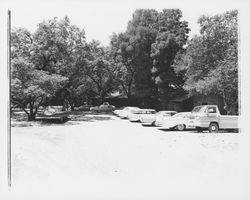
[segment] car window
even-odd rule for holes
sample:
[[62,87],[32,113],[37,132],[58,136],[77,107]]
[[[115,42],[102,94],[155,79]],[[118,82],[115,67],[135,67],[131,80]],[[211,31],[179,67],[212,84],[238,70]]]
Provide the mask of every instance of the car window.
[[170,115],[172,116],[176,114],[176,112],[172,112]]
[[155,114],[157,112],[155,111],[148,111],[145,113],[150,114]]
[[216,108],[214,107],[208,107],[207,109],[207,113],[216,113]]
[[179,117],[183,115],[180,113],[178,113],[172,116],[176,118],[177,117]]
[[202,106],[196,106],[198,107],[194,107],[194,110],[193,108],[192,113],[196,113],[199,112],[202,108]]
[[164,113],[163,116],[173,116],[169,113]]

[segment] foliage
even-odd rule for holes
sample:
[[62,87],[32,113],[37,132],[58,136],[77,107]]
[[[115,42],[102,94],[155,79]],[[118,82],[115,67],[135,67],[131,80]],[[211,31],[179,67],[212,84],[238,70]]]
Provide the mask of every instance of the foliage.
[[201,27],[200,31],[201,35],[193,38],[189,43],[185,52],[180,59],[176,60],[175,66],[176,72],[184,74],[186,78],[184,88],[191,94],[199,93],[202,94],[207,94],[211,93],[220,94],[224,100],[225,108],[228,113],[233,113],[235,108],[237,109],[238,105],[238,46],[237,23],[237,11],[233,11],[227,12],[221,15],[216,15],[211,17],[207,16],[203,16],[198,20]]
[[151,46],[154,42],[157,35],[157,29],[156,31],[157,24],[158,12],[153,9],[139,9],[135,11],[135,12],[131,21],[129,21],[126,33],[130,38],[130,41],[133,45],[134,60],[133,64],[136,72],[134,76],[134,81],[135,95],[139,97],[147,98],[155,96],[155,86],[154,82],[152,78],[151,70],[153,62],[152,58],[150,56],[151,50]]
[[166,107],[169,99],[174,92],[181,90],[182,85],[183,81],[181,76],[177,76],[172,65],[177,53],[183,50],[183,47],[186,43],[188,36],[189,29],[186,21],[181,21],[182,15],[181,11],[178,9],[164,9],[158,16],[158,33],[155,41],[152,45],[151,54],[152,59],[153,57],[153,66],[152,70],[154,77],[154,79],[158,87],[158,90],[161,101],[163,107]]
[[[87,56],[86,50],[87,44],[85,40],[85,34],[84,30],[80,30],[77,26],[71,24],[68,17],[64,17],[64,18],[60,20],[56,18],[46,21],[44,21],[38,25],[38,28],[34,34],[34,39],[35,43],[33,52],[32,56],[36,68],[42,70],[47,71],[53,73],[59,74],[68,78],[68,83],[65,87],[65,90],[59,90],[62,92],[57,92],[57,99],[61,96],[63,102],[70,105],[72,110],[73,110],[76,104],[80,104],[81,94],[78,88],[84,83],[83,74],[83,69],[87,64],[86,58]],[[65,95],[61,93],[67,91]]]
[[34,41],[33,58],[36,68],[54,73],[57,73],[66,76],[70,76],[68,75],[75,72],[71,70],[75,67],[75,62],[80,58],[84,48],[86,45],[85,36],[85,32],[74,25],[71,25],[70,21],[68,17],[64,17],[61,21],[56,18],[40,23],[36,31],[33,35]]
[[[53,96],[55,91],[59,88],[63,87],[67,80],[67,78],[61,76],[56,74],[50,74],[47,72],[35,69],[33,64],[21,58],[16,58],[12,60],[12,70],[11,93],[11,100],[13,104],[16,104],[24,110],[28,116],[28,120],[34,120],[37,113],[39,107],[43,102],[47,98]],[[26,109],[29,108],[29,111]]]
[[[176,90],[180,90],[182,82],[182,78],[177,76],[171,66],[176,54],[183,49],[183,47],[186,43],[188,31],[187,22],[181,20],[182,15],[180,10],[176,9],[164,9],[161,13],[153,9],[137,9],[133,15],[133,18],[129,21],[127,29],[124,33],[114,34],[111,39],[111,53],[113,60],[113,71],[114,77],[117,77],[117,81],[124,92],[129,97],[133,94],[138,97],[141,97],[145,99],[152,98],[156,99],[160,93],[161,101],[165,102],[171,94],[169,89]],[[161,93],[165,96],[163,97]]]
[[130,39],[129,35],[125,33],[121,33],[119,34],[113,34],[111,38],[111,43],[109,51],[110,58],[110,66],[109,71],[114,80],[117,84],[118,85],[118,89],[121,93],[125,93],[128,98],[130,98],[133,93],[134,87],[134,79],[136,71],[135,64],[135,60],[136,54],[135,49],[136,49],[134,45]]
[[101,46],[99,42],[97,41],[93,41],[88,44],[87,50],[88,54],[88,64],[84,67],[83,71],[86,79],[84,80],[87,82],[92,83],[92,93],[94,93],[96,98],[97,97],[101,101],[103,101],[105,96],[106,96],[113,91],[114,87],[114,82],[112,77],[109,72],[109,66],[110,64],[108,56],[107,58],[108,52],[108,50]]

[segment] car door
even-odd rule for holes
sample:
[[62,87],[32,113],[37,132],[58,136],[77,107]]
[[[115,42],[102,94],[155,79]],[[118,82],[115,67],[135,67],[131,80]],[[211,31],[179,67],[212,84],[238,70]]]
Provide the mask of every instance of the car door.
[[208,106],[206,110],[207,117],[208,121],[207,119],[208,126],[210,123],[211,122],[218,122],[219,116],[219,114],[217,108],[214,106]]

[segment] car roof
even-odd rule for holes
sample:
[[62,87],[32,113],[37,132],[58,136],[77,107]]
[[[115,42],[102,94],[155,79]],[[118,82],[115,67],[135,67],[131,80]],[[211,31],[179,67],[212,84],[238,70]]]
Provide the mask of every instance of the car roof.
[[136,110],[141,108],[137,107],[126,107],[123,109],[130,109],[128,110],[132,109],[131,110],[137,109]]
[[[190,112],[178,112],[180,113],[176,113],[176,115],[187,115],[192,113]],[[174,114],[174,116],[175,116],[175,115]]]

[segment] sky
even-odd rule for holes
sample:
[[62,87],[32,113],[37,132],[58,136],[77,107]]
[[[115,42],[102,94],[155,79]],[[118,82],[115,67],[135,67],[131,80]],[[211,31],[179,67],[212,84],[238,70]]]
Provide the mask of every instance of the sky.
[[127,26],[128,21],[132,19],[132,15],[137,8],[151,8],[160,11],[165,8],[179,8],[183,13],[183,20],[188,21],[191,31],[189,35],[191,37],[195,34],[199,33],[199,26],[197,22],[198,18],[202,15],[212,15],[222,13],[229,10],[237,9],[239,5],[235,1],[213,0],[207,1],[189,0],[190,1],[179,0],[125,0],[121,1],[117,0],[71,0],[53,0],[45,0],[41,1],[37,0],[18,0],[8,0],[4,1],[5,7],[10,9],[12,14],[12,27],[22,27],[34,32],[38,23],[55,17],[61,18],[67,15],[70,19],[72,23],[85,30],[86,34],[86,40],[90,41],[94,39],[99,41],[104,45],[108,45],[110,40],[111,33],[117,33],[125,31]]

